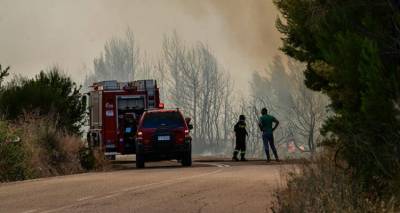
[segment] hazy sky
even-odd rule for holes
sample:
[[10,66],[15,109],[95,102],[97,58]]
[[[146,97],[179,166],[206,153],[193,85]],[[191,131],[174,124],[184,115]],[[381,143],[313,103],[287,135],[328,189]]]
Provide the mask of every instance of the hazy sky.
[[280,36],[274,28],[277,12],[273,5],[271,0],[102,0],[83,0],[79,1],[63,0],[0,0],[0,64],[12,67],[11,72],[31,76],[48,67],[55,64],[59,65],[76,80],[80,82],[88,71],[93,69],[93,58],[98,57],[103,50],[104,42],[114,36],[123,36],[128,27],[133,31],[141,50],[155,57],[159,55],[163,35],[176,30],[181,37],[188,42],[202,41],[208,44],[224,67],[229,70],[236,83],[236,87],[247,89],[252,70],[265,68],[275,53],[279,54]]

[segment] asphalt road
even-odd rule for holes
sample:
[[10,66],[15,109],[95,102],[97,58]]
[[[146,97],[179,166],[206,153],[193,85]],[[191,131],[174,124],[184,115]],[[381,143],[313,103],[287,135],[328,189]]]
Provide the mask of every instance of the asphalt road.
[[59,177],[46,178],[28,181],[0,184],[0,212],[22,212],[26,213],[41,212],[241,212],[270,212],[274,189],[280,185],[280,172],[283,166],[277,163],[267,163],[263,161],[233,162],[220,160],[199,159],[189,168],[182,167],[176,162],[170,161],[147,163],[145,169],[136,169],[133,161],[120,161],[114,164],[115,171],[89,173]]

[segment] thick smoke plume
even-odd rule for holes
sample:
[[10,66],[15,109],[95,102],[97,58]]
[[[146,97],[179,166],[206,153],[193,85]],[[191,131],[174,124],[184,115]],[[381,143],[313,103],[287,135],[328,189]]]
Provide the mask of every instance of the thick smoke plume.
[[181,0],[182,3],[191,14],[200,18],[204,16],[213,15],[221,16],[224,22],[228,36],[226,38],[235,49],[242,52],[243,56],[256,62],[258,66],[262,68],[266,66],[267,62],[271,60],[275,54],[280,54],[278,49],[281,43],[279,33],[275,27],[275,22],[278,16],[278,12],[273,4],[272,0],[211,0],[193,1]]

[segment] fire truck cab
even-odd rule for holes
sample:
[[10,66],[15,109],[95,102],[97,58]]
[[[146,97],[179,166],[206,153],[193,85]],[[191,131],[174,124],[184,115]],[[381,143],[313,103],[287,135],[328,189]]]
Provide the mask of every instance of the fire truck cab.
[[106,156],[110,159],[115,159],[116,154],[133,154],[136,152],[135,139],[137,129],[137,125],[144,111],[151,109],[162,109],[164,105],[160,102],[159,93],[159,89],[155,80],[138,80],[130,82],[120,82],[114,81],[107,81],[97,82],[92,85],[88,94],[89,122],[89,128],[87,136],[89,147],[99,147],[104,151]]

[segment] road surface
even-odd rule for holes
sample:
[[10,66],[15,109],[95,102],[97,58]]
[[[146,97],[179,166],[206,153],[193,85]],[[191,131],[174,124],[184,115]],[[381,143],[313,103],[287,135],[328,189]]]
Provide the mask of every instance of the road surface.
[[274,189],[280,185],[280,171],[283,165],[275,163],[268,164],[264,161],[255,161],[241,162],[198,160],[193,163],[193,167],[187,168],[182,167],[176,162],[170,161],[147,163],[145,169],[136,169],[132,161],[121,161],[115,164],[116,171],[106,172],[97,172],[66,176],[46,178],[28,181],[0,184],[0,212],[22,212],[26,213],[43,212],[241,212],[270,212]]

